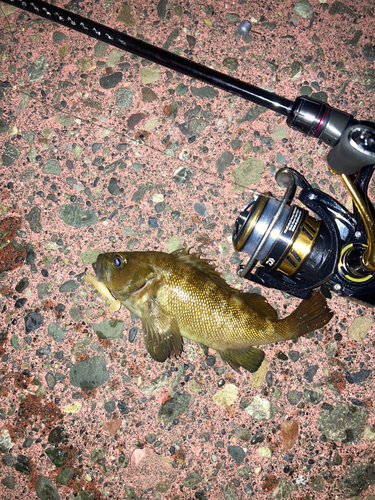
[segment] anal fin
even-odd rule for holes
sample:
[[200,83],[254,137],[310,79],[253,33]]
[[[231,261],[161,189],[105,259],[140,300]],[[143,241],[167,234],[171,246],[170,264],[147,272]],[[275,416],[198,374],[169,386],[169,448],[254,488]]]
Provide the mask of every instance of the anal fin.
[[170,355],[178,356],[180,353],[182,345],[182,338],[176,321],[173,317],[169,316],[157,302],[154,299],[151,303],[150,314],[142,316],[142,324],[145,344],[149,353],[154,360],[161,362],[165,361]]
[[249,348],[238,350],[234,350],[218,351],[223,360],[229,364],[233,369],[239,373],[241,373],[239,369],[241,366],[251,372],[256,372],[259,368],[265,356],[264,352],[260,349],[252,347],[247,347]]

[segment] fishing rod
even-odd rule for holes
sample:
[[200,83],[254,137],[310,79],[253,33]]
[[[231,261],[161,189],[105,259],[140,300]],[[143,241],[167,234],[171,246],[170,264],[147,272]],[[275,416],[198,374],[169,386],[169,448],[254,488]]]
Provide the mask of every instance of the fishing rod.
[[[352,115],[314,99],[301,95],[293,101],[152,45],[69,11],[39,0],[1,0],[4,2],[143,58],[236,95],[285,116],[287,125],[330,146],[327,161],[331,172],[338,175],[352,198],[354,207],[352,213],[326,193],[312,187],[301,174],[290,168],[283,168],[276,173],[276,180],[286,191],[282,201],[275,200],[269,192],[259,195],[248,202],[234,223],[233,244],[236,250],[246,252],[250,257],[247,264],[239,267],[238,275],[267,287],[279,289],[301,298],[309,298],[314,288],[320,288],[328,297],[332,291],[369,305],[375,305],[375,213],[367,194],[375,163],[375,123],[356,120]],[[307,211],[291,203],[299,187],[298,199],[319,218],[311,217]]]
[[165,50],[86,18],[40,0],[5,0],[4,3],[14,6],[101,41],[120,49],[143,58],[241,97],[287,117],[287,125],[308,135],[313,136],[332,146],[336,144],[344,130],[351,124],[357,123],[353,116],[328,105],[305,96],[298,97],[294,102],[264,89],[257,87]]

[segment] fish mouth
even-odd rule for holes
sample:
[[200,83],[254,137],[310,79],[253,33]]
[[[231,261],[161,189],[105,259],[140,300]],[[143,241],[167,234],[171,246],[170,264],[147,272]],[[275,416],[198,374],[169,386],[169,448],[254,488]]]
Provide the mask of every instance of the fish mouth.
[[102,256],[102,254],[100,254],[97,259],[97,261],[92,264],[93,269],[95,273],[96,279],[100,282],[106,283],[110,281],[110,270],[105,260]]
[[140,291],[146,286],[147,282],[147,280],[144,282],[139,286],[132,290],[127,293],[126,294],[124,298],[125,299],[135,294]]

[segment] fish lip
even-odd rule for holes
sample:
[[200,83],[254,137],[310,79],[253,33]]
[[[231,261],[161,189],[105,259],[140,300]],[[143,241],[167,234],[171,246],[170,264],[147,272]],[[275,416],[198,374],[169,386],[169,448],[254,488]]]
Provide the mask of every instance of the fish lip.
[[139,291],[143,289],[146,285],[148,281],[147,279],[145,282],[144,282],[138,287],[134,290],[129,292],[126,294],[126,298],[130,297],[131,295],[135,294]]

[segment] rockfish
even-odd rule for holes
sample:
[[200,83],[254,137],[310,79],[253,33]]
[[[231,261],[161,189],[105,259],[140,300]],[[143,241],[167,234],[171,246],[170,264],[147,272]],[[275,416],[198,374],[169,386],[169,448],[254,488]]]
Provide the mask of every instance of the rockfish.
[[254,373],[263,361],[264,351],[253,346],[269,344],[294,339],[320,328],[327,324],[333,316],[327,305],[325,298],[319,292],[315,292],[310,299],[302,301],[293,313],[279,320],[276,312],[263,296],[252,293],[243,293],[227,284],[211,264],[196,253],[190,254],[187,249],[182,249],[169,254],[151,251],[141,252],[121,252],[100,254],[93,266],[96,276],[86,275],[85,280],[93,284],[108,297],[112,296],[123,304],[128,310],[141,319],[146,347],[149,353],[156,361],[163,362],[171,355],[179,356],[182,346],[182,336],[216,350],[224,360],[235,370],[239,372],[240,366]]

